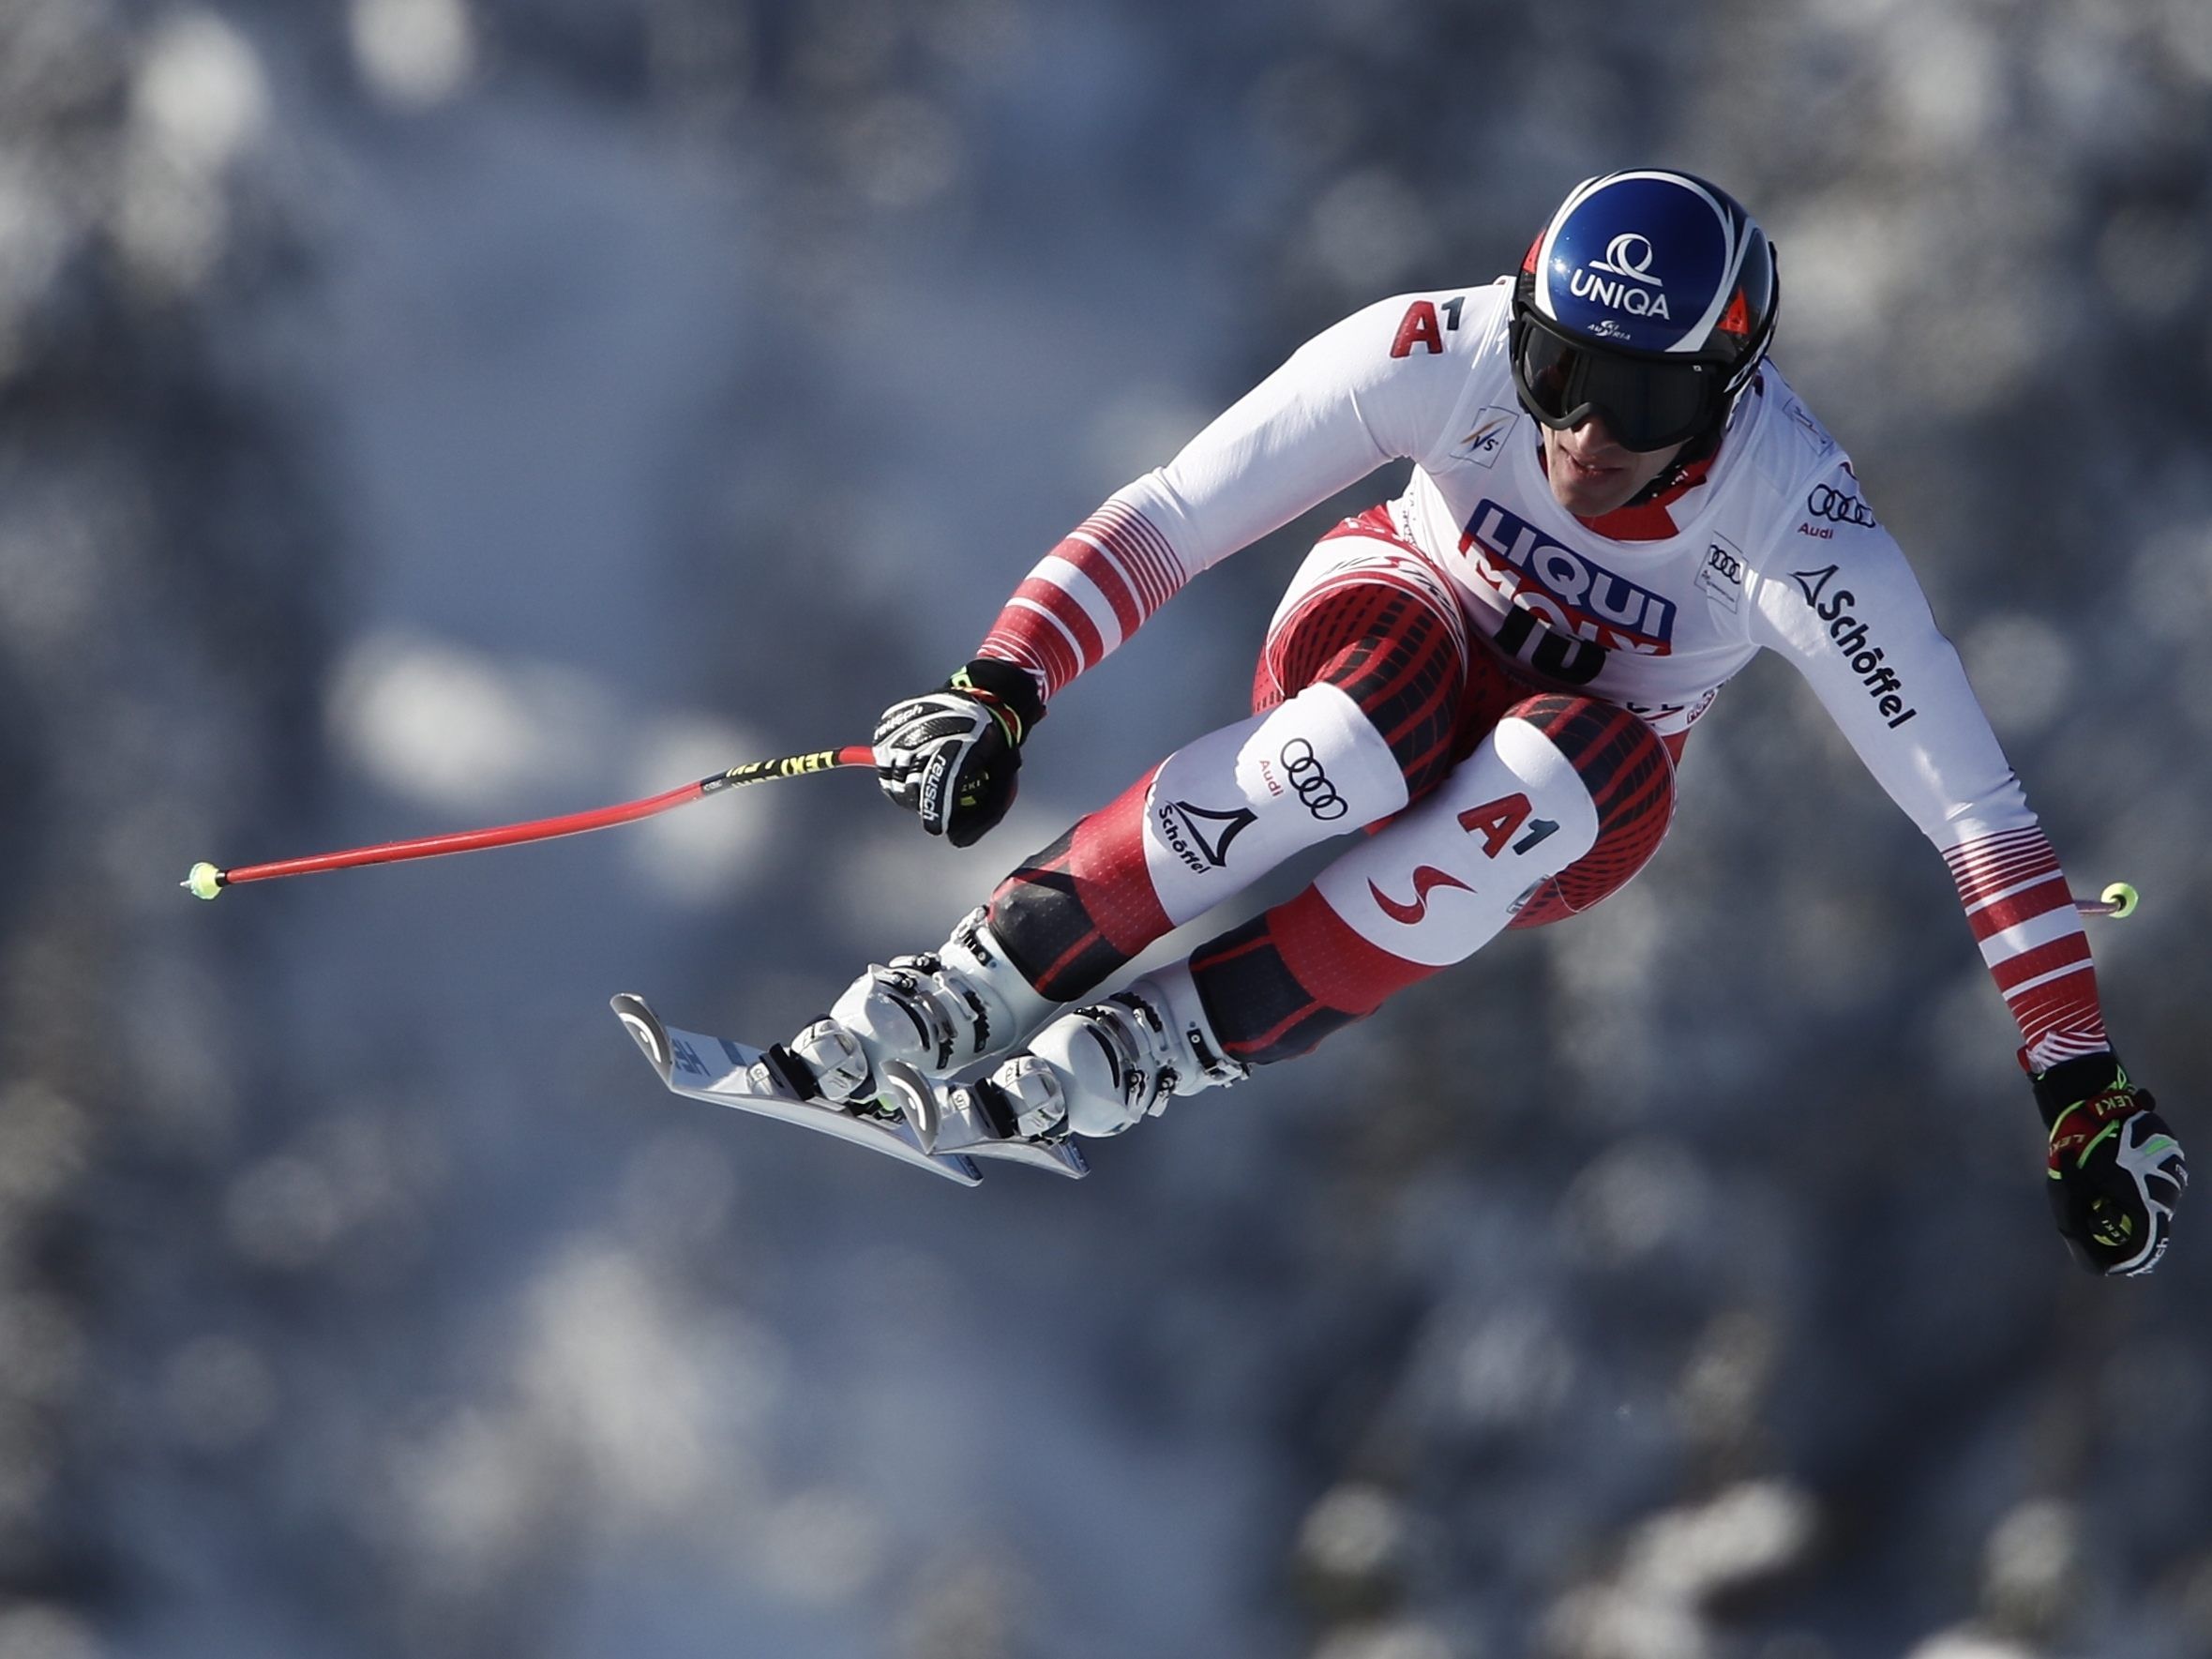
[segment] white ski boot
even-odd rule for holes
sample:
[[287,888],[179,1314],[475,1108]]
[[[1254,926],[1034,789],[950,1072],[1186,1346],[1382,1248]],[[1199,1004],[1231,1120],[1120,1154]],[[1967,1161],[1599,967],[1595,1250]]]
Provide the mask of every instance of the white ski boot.
[[941,950],[872,966],[835,1002],[828,1017],[810,1025],[783,1048],[790,1057],[804,1065],[820,1098],[858,1108],[883,1097],[890,1078],[907,1070],[931,1082],[1007,1053],[1060,1006],[1030,987],[992,933],[982,907],[961,920]]
[[1249,1068],[1223,1053],[1199,1001],[1186,963],[1143,977],[1102,1002],[1065,1014],[1038,1032],[1026,1051],[1009,1060],[972,1093],[988,1100],[992,1117],[1023,1139],[1050,1142],[1071,1134],[1091,1137],[1115,1135],[1165,1109],[1169,1099],[1241,1080]]

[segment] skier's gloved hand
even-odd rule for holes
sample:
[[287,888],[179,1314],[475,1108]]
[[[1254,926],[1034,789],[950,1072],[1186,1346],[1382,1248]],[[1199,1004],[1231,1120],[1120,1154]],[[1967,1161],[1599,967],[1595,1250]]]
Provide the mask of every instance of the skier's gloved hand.
[[940,690],[895,703],[880,719],[874,736],[880,787],[895,803],[918,814],[927,834],[946,836],[957,848],[971,845],[1001,822],[1016,796],[1020,744],[1046,711],[1031,674],[1014,663],[980,657],[955,673]]
[[2100,1054],[2067,1061],[2031,1078],[2036,1099],[2049,1132],[2048,1193],[2056,1223],[2077,1262],[2090,1272],[2107,1275],[2146,1273],[2155,1266],[2167,1246],[2173,1213],[2189,1181],[2183,1150],[2156,1111],[2151,1093],[2132,1084],[2114,1055]]

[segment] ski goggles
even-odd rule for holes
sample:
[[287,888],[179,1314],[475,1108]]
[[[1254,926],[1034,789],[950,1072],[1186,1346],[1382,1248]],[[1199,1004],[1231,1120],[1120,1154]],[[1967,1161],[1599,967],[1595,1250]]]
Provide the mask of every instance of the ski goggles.
[[1638,453],[1662,450],[1692,439],[1713,423],[1723,395],[1725,371],[1714,364],[1680,359],[1668,360],[1600,349],[1555,331],[1543,319],[1524,309],[1514,319],[1511,339],[1513,382],[1523,403],[1545,427],[1567,430],[1596,415],[1619,445]]

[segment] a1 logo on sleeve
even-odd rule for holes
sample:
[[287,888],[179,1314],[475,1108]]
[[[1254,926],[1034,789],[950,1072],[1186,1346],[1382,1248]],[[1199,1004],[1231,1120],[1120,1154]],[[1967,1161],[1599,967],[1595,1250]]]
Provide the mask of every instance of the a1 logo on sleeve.
[[1443,332],[1458,330],[1465,304],[1465,294],[1453,296],[1440,306],[1428,299],[1417,299],[1409,305],[1396,331],[1389,354],[1392,358],[1407,358],[1418,349],[1429,354],[1444,355]]

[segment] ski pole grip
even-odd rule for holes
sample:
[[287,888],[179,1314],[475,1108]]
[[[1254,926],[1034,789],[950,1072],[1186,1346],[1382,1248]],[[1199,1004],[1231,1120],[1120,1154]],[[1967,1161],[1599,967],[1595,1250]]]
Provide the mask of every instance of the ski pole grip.
[[710,792],[772,779],[789,778],[841,767],[874,766],[875,751],[867,746],[847,746],[841,747],[743,763],[730,768],[716,777],[702,781],[702,791]]

